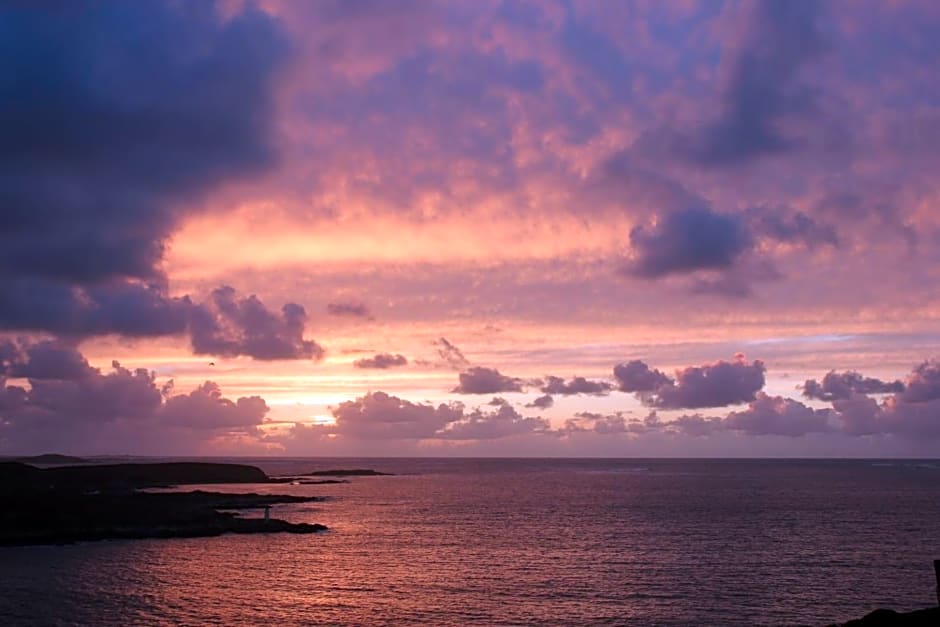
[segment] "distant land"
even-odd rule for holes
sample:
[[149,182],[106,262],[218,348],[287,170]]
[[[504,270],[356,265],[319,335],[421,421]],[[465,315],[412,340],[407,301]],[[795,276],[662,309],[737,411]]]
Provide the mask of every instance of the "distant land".
[[49,453],[33,456],[9,458],[5,460],[29,464],[52,465],[56,465],[79,464],[88,463],[87,459],[67,455]]

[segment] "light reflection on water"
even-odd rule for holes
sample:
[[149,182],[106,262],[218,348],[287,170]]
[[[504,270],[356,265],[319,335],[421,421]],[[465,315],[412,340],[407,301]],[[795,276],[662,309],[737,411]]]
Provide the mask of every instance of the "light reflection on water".
[[910,610],[935,603],[931,560],[940,556],[940,469],[908,464],[876,466],[869,462],[758,462],[531,460],[388,460],[255,460],[271,474],[341,467],[370,467],[399,474],[389,477],[359,477],[338,485],[207,486],[211,489],[329,496],[326,502],[276,506],[271,515],[297,522],[322,522],[332,531],[315,535],[225,536],[220,538],[102,542],[71,546],[0,549],[0,622],[7,624],[465,624],[818,624],[860,616],[879,605]]

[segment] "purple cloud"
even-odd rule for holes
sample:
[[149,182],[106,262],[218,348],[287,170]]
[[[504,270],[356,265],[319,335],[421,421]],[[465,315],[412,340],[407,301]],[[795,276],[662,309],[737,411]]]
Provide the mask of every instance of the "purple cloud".
[[653,279],[672,274],[685,274],[700,270],[721,270],[729,268],[752,246],[752,239],[740,217],[715,212],[708,208],[701,207],[682,210],[667,214],[654,226],[637,226],[631,230],[630,241],[634,257],[624,268],[624,272],[648,279]]
[[[224,398],[216,383],[207,382],[187,395],[170,395],[171,384],[158,389],[154,374],[144,369],[129,370],[114,360],[110,373],[89,366],[84,357],[69,347],[45,341],[18,346],[16,362],[5,361],[5,370],[15,376],[28,378],[29,387],[11,385],[0,375],[0,445],[11,450],[71,450],[77,447],[101,450],[102,442],[113,442],[114,433],[129,433],[160,438],[163,443],[200,442],[222,434],[240,433],[257,435],[256,429],[269,409],[260,397],[240,398],[234,401]],[[9,347],[8,343],[0,352],[7,356]]]
[[661,387],[671,383],[670,378],[659,370],[651,369],[647,364],[640,360],[634,360],[614,366],[614,376],[619,385],[619,389],[625,392],[640,393],[651,392]]
[[327,310],[328,314],[334,316],[367,318],[371,316],[369,309],[362,303],[341,303],[331,303],[327,304]]
[[899,394],[898,398],[905,403],[923,403],[940,399],[940,363],[933,361],[926,361],[916,367],[906,380],[903,392]]
[[723,423],[726,428],[741,431],[749,435],[781,435],[795,437],[811,433],[829,432],[833,429],[829,424],[830,410],[819,410],[811,408],[797,401],[777,396],[770,396],[761,392],[749,405],[747,409],[729,414]]
[[438,438],[454,440],[485,440],[536,433],[547,432],[550,428],[549,421],[541,418],[533,417],[524,417],[510,405],[501,405],[496,411],[487,413],[476,410],[469,413],[459,421],[453,422],[437,434]]
[[566,382],[563,378],[554,376],[547,376],[541,390],[544,393],[548,395],[578,395],[580,394],[602,396],[610,392],[615,387],[609,382],[588,380],[583,377],[577,376]]
[[319,360],[324,356],[325,350],[315,342],[303,338],[306,316],[304,308],[297,304],[289,303],[283,306],[280,314],[271,311],[254,295],[238,299],[233,288],[225,286],[213,290],[207,303],[194,310],[190,327],[193,353],[233,357],[244,355],[260,360],[303,359]]
[[535,398],[532,402],[526,404],[525,407],[529,408],[546,409],[551,408],[554,404],[554,400],[552,396],[548,394]]
[[645,400],[651,406],[667,409],[719,407],[753,401],[757,392],[763,388],[765,367],[759,359],[749,364],[740,353],[733,361],[719,361],[701,366],[684,368],[677,371],[675,381],[653,390]]
[[821,384],[814,379],[807,380],[802,386],[803,395],[808,398],[829,401],[849,399],[854,394],[874,394],[899,393],[905,390],[904,384],[898,380],[891,382],[882,381],[875,378],[864,377],[857,372],[850,371],[841,373],[831,371],[824,376]]
[[400,354],[379,353],[370,358],[365,358],[357,360],[353,362],[354,367],[364,369],[385,369],[407,365],[408,361],[406,357]]
[[642,361],[636,360],[615,366],[614,374],[622,391],[633,392],[647,405],[663,409],[719,407],[752,401],[759,390],[763,388],[765,367],[762,361],[747,362],[742,354],[738,354],[733,361],[721,361],[697,367],[689,367],[677,370],[675,380],[671,379],[658,370],[652,370]]
[[167,296],[161,269],[166,241],[188,208],[199,208],[201,195],[222,181],[264,172],[274,164],[272,93],[273,78],[288,56],[288,46],[277,21],[251,7],[222,19],[212,4],[185,5],[152,1],[131,7],[121,2],[101,2],[92,10],[69,4],[54,6],[5,5],[0,11],[0,47],[8,80],[0,82],[0,133],[4,138],[0,179],[0,327],[80,336],[112,333],[147,336],[179,333],[186,327],[188,302]]
[[705,166],[737,165],[759,157],[783,152],[793,147],[794,141],[787,137],[780,127],[787,118],[805,116],[813,111],[815,92],[800,81],[800,70],[819,57],[826,48],[819,23],[819,3],[768,0],[753,4],[753,20],[744,42],[737,51],[724,99],[722,114],[703,132],[701,145],[693,152],[695,160]]
[[221,429],[254,432],[254,428],[260,426],[269,408],[260,396],[243,397],[233,401],[223,397],[220,388],[216,383],[208,381],[188,394],[169,397],[157,413],[157,418],[166,425],[183,426],[198,429]]
[[453,393],[464,394],[492,394],[506,392],[523,392],[522,380],[501,374],[497,369],[482,367],[472,367],[459,374],[459,385],[453,389]]
[[459,348],[442,336],[434,342],[440,359],[447,365],[455,369],[461,369],[466,367],[470,363]]
[[371,392],[353,401],[345,401],[331,411],[337,422],[333,432],[341,435],[364,439],[418,439],[431,438],[448,424],[464,418],[463,406],[456,404],[435,406],[428,404],[415,403],[381,392]]

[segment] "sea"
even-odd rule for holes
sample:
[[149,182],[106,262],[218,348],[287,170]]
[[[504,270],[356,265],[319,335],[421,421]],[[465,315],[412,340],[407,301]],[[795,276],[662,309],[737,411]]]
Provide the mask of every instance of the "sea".
[[0,548],[0,625],[824,625],[860,617],[877,607],[914,610],[937,604],[933,559],[940,559],[940,461],[920,460],[354,459],[238,459],[221,460],[257,465],[273,476],[341,468],[371,468],[393,475],[351,477],[347,484],[311,485],[206,486],[212,490],[322,495],[322,502],[274,506],[271,517],[326,524],[330,531],[311,535],[228,535],[216,538],[90,542],[72,545]]

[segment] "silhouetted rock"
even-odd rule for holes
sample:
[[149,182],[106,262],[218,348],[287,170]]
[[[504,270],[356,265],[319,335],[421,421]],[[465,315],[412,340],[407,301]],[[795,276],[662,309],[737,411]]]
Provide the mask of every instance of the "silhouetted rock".
[[931,608],[905,613],[901,613],[888,609],[878,609],[861,618],[844,623],[841,627],[937,627],[940,623],[940,608]]

